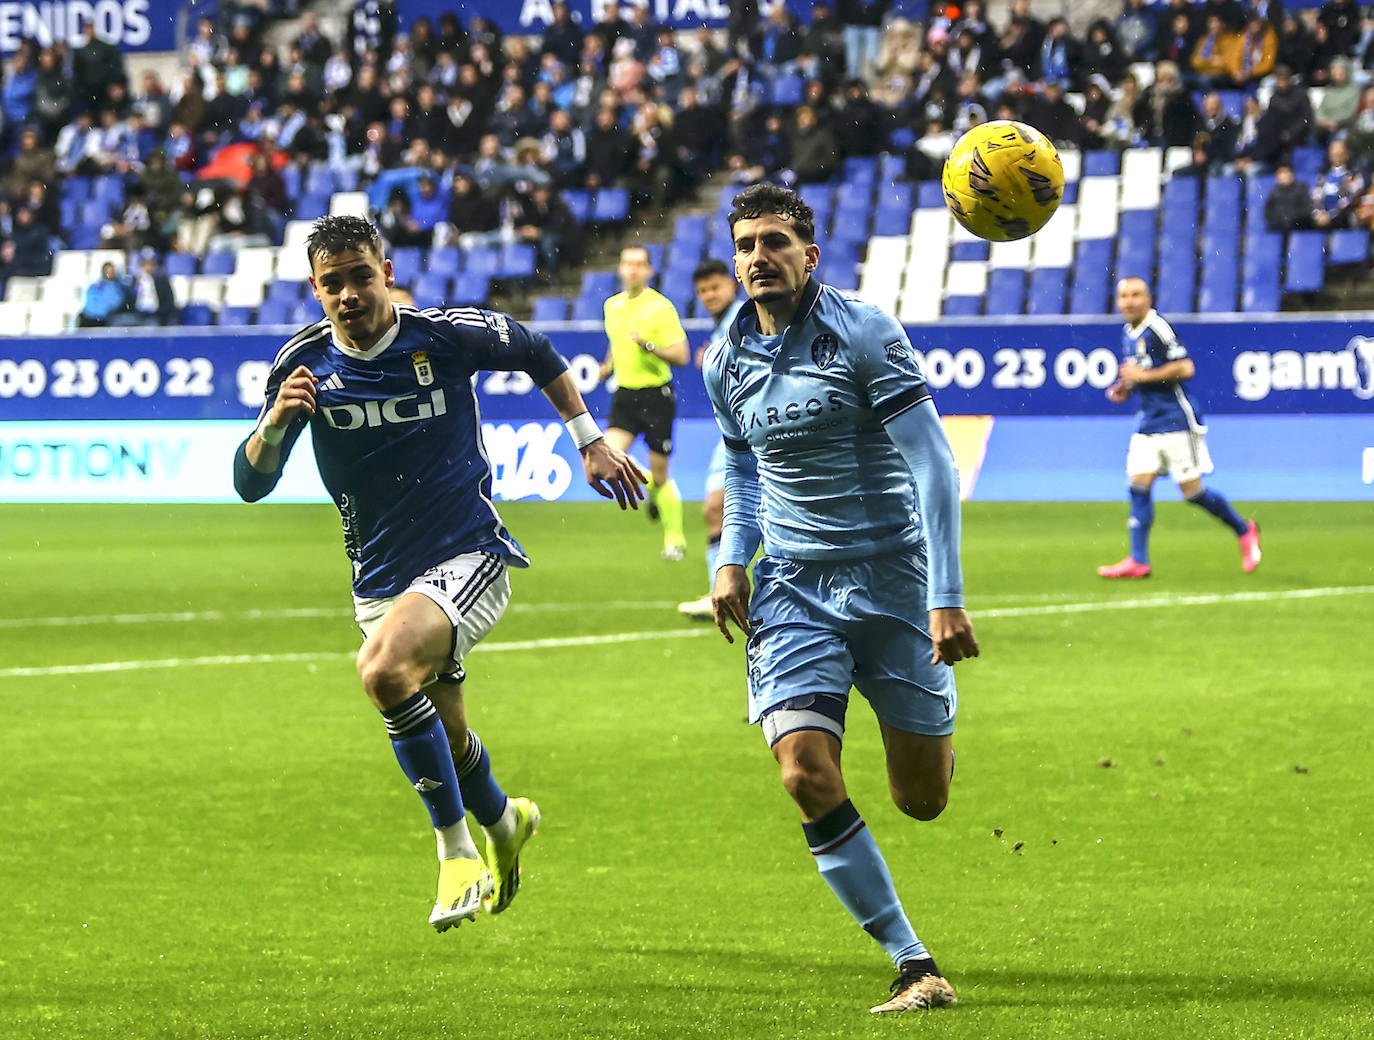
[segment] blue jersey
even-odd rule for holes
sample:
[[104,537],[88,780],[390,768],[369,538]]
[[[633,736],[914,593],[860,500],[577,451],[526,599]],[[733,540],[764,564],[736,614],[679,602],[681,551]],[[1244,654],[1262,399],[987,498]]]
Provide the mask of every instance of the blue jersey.
[[[1202,416],[1181,381],[1172,380],[1164,382],[1140,383],[1134,388],[1140,395],[1139,433],[1150,434],[1177,431],[1202,431]],[[1123,330],[1123,360],[1134,362],[1143,369],[1151,369],[1189,356],[1167,321],[1151,308],[1139,325],[1124,325]]]
[[[293,420],[281,445],[282,464],[302,431],[309,424],[319,473],[341,514],[346,550],[352,564],[354,591],[361,596],[375,598],[397,594],[426,569],[462,553],[483,550],[501,554],[514,566],[528,566],[528,558],[506,529],[491,498],[491,469],[483,448],[473,375],[480,370],[526,371],[542,388],[566,369],[545,335],[529,330],[503,314],[468,308],[420,310],[396,305],[396,322],[371,349],[361,353],[338,342],[327,319],[298,332],[278,353],[270,373],[260,423],[264,422],[283,381],[302,364],[317,378],[317,413]],[[250,502],[268,494],[281,474],[259,474],[248,465],[241,445],[235,488]]]
[[794,321],[781,335],[765,336],[759,330],[754,302],[745,302],[726,339],[710,348],[703,363],[703,377],[728,449],[756,456],[761,503],[758,521],[765,554],[795,559],[851,559],[917,546],[923,541],[913,474],[883,424],[930,398],[920,366],[902,327],[883,311],[810,279],[807,283]]

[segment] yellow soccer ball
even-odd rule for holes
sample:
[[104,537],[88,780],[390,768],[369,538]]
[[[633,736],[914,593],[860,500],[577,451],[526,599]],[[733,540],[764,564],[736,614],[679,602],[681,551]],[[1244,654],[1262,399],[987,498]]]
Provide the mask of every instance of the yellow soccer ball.
[[974,126],[960,137],[943,166],[942,185],[947,205],[958,221],[973,234],[990,241],[1008,241],[1024,238],[1038,231],[1053,215],[1063,196],[1064,176],[1061,160],[1052,142],[1036,129],[1020,121],[998,120]]

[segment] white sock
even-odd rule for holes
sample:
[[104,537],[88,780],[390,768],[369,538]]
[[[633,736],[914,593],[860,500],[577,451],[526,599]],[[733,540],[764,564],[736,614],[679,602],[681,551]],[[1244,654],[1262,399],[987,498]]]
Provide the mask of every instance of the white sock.
[[461,819],[454,824],[444,828],[435,828],[438,857],[441,861],[460,858],[473,859],[480,858],[466,823],[466,819]]
[[491,838],[497,842],[502,843],[510,841],[514,836],[517,830],[518,818],[513,801],[508,797],[505,807],[500,817],[491,826],[483,828]]

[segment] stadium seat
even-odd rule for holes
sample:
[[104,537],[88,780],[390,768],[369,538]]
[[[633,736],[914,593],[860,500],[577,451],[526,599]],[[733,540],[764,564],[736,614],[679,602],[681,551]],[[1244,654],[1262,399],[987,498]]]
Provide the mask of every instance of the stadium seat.
[[[30,303],[39,299],[42,280],[36,277],[15,276],[8,279],[5,284],[4,302]],[[7,334],[14,329],[14,325],[6,325],[0,322],[0,331]]]
[[1280,278],[1280,255],[1277,249],[1250,247],[1243,262],[1243,277],[1241,289],[1241,309],[1246,312],[1278,312],[1281,305]]
[[1067,271],[1063,268],[1040,267],[1032,271],[1026,311],[1029,315],[1058,315],[1064,313],[1064,308],[1067,278]]
[[392,261],[398,281],[407,284],[424,269],[425,250],[417,246],[403,246],[390,248],[388,255]]
[[1024,238],[1006,242],[995,242],[990,244],[989,261],[992,268],[1014,268],[1022,272],[1030,269],[1033,238]]
[[202,263],[200,275],[228,275],[234,272],[237,258],[233,252],[220,251],[207,254]]
[[498,255],[498,262],[494,277],[510,280],[526,280],[534,278],[536,272],[537,260],[536,246],[528,243],[512,243],[503,247]]
[[330,216],[356,216],[366,218],[370,217],[370,204],[366,193],[358,191],[336,191],[329,197],[328,212]]
[[1079,242],[1076,248],[1074,274],[1070,298],[1069,312],[1075,314],[1101,314],[1106,313],[1110,289],[1108,282],[1115,242],[1109,240],[1098,239]]
[[417,305],[422,308],[446,305],[449,301],[453,277],[443,272],[431,270],[422,273],[413,283],[412,289]]
[[285,186],[287,197],[292,200],[298,199],[303,192],[303,177],[299,166],[293,163],[286,163],[279,171]]
[[952,317],[977,316],[981,314],[983,309],[983,296],[950,296],[945,299],[943,309],[943,315]]
[[1070,267],[1072,261],[1077,209],[1074,205],[1061,204],[1060,209],[1032,239],[1034,266],[1053,269]]
[[464,273],[474,273],[485,278],[491,278],[496,276],[501,264],[502,246],[478,246],[464,251]]
[[989,274],[986,296],[986,314],[990,316],[995,315],[1018,315],[1024,312],[1026,292],[1026,276],[1024,270],[1007,267],[994,267]]
[[1314,182],[1320,177],[1325,161],[1323,149],[1317,146],[1303,146],[1292,149],[1291,161],[1295,176],[1298,181],[1309,184]]
[[1089,151],[1083,154],[1082,177],[1088,177],[1120,174],[1121,160],[1118,151],[1105,149]]
[[252,324],[252,309],[244,306],[224,306],[219,313],[217,324],[221,326],[227,326],[240,327]]
[[328,165],[317,162],[311,164],[305,174],[303,184],[303,190],[308,193],[320,195],[331,195],[340,188],[336,180],[333,170]]
[[201,274],[190,279],[190,302],[203,304],[217,310],[222,303],[225,285],[227,277],[218,275],[209,275]]
[[1163,190],[1163,204],[1166,220],[1173,216],[1185,214],[1190,217],[1195,217],[1199,199],[1199,181],[1195,178],[1188,177],[1172,179],[1166,183]]
[[1158,275],[1156,281],[1155,298],[1159,311],[1170,314],[1192,313],[1194,309],[1197,272],[1197,259],[1193,249],[1170,251],[1162,248]]
[[801,76],[794,75],[781,75],[772,80],[770,92],[770,103],[775,106],[793,108],[801,104],[803,97],[804,82]]
[[306,191],[297,199],[293,215],[295,219],[306,221],[312,221],[329,214],[331,198],[330,194],[312,193]]
[[1239,276],[1237,255],[1234,251],[1229,254],[1206,254],[1199,265],[1201,278],[1198,293],[1197,312],[1214,313],[1230,313],[1236,310],[1239,285]]
[[31,335],[58,335],[70,330],[77,307],[62,309],[48,306],[38,306],[30,304],[28,327],[27,331]]
[[961,241],[953,243],[950,250],[950,258],[951,262],[960,261],[987,261],[990,257],[990,243],[983,240],[975,241]]
[[1064,173],[1066,183],[1076,183],[1082,175],[1083,159],[1083,153],[1075,148],[1059,149],[1060,158]]
[[630,208],[629,192],[625,189],[611,188],[602,188],[597,191],[592,203],[590,218],[591,222],[597,224],[622,223],[628,220]]
[[263,299],[265,283],[252,275],[245,276],[237,273],[225,279],[223,302],[226,307],[251,309],[260,305]]
[[214,324],[214,313],[208,305],[200,303],[189,303],[182,308],[181,324],[187,326],[207,326]]
[[533,307],[531,320],[536,323],[564,321],[568,318],[569,308],[569,299],[559,296],[536,296],[533,301]]
[[1328,264],[1363,264],[1369,262],[1370,232],[1366,229],[1344,229],[1330,232],[1326,259]]
[[1112,176],[1088,176],[1079,181],[1079,193],[1077,201],[1077,236],[1081,239],[1100,239],[1114,237],[1117,233],[1119,210],[1118,201],[1120,189],[1119,178]]
[[580,223],[585,223],[589,220],[591,205],[591,193],[587,191],[570,189],[562,192],[562,197],[576,221]]
[[448,276],[456,276],[464,268],[464,252],[453,245],[429,251],[427,272]]
[[1286,271],[1283,284],[1284,290],[1291,292],[1309,292],[1321,290],[1325,285],[1324,233],[1319,231],[1298,231],[1288,234]]
[[263,325],[286,325],[292,323],[293,313],[298,303],[279,299],[275,299],[268,297],[257,311],[256,324]]
[[602,321],[604,317],[604,297],[581,295],[575,299],[571,314],[571,320],[578,321]]
[[617,271],[612,270],[590,270],[584,272],[580,292],[580,296],[593,297],[602,301],[619,291]]
[[234,274],[241,277],[255,279],[264,284],[275,276],[277,253],[276,247],[248,247],[240,249],[237,253]]
[[919,183],[917,191],[917,207],[922,209],[931,208],[944,208],[946,204],[942,185],[940,181],[924,181]]
[[878,165],[876,157],[868,156],[849,156],[844,159],[843,163],[842,182],[872,185],[876,182]]
[[176,275],[184,275],[189,276],[199,273],[199,259],[195,254],[180,252],[170,252],[165,256],[163,265],[165,273],[169,276]]
[[486,274],[471,269],[459,275],[455,281],[451,296],[454,304],[463,305],[482,306],[486,304],[490,291],[490,279]]
[[81,200],[63,197],[59,199],[59,216],[62,228],[70,228],[75,226],[81,221]]
[[934,321],[939,319],[942,301],[941,281],[937,276],[912,279],[909,275],[898,300],[897,317],[904,323],[917,323]]
[[84,201],[90,197],[92,189],[91,178],[74,174],[63,181],[60,191],[60,198],[78,201]]
[[878,183],[884,186],[882,190],[886,190],[900,181],[910,190],[910,182],[905,182],[905,156],[899,153],[883,153],[878,158]]
[[1163,154],[1161,148],[1130,148],[1122,154],[1121,206],[1123,210],[1152,210],[1158,207],[1161,199],[1161,173]]

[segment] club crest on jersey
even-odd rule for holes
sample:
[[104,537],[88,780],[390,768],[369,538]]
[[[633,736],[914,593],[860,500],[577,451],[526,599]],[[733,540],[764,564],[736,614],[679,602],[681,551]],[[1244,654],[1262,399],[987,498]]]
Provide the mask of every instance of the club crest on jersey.
[[831,333],[822,333],[814,338],[811,345],[811,354],[814,362],[818,368],[824,369],[837,358],[838,344],[836,339]]
[[430,361],[426,352],[418,351],[411,354],[412,361],[418,385],[423,387],[432,385],[434,381],[434,375]]

